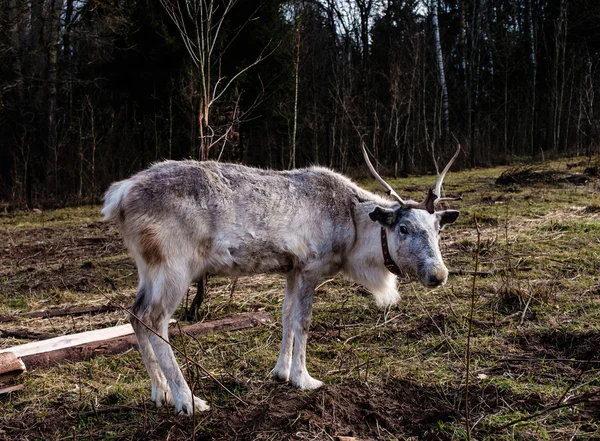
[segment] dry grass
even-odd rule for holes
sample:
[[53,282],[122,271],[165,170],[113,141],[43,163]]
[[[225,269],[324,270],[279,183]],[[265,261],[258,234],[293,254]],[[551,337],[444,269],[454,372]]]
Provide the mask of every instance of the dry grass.
[[[229,439],[267,440],[332,439],[342,435],[368,439],[465,439],[465,355],[472,276],[453,276],[445,287],[430,291],[415,284],[403,284],[401,303],[386,311],[378,310],[362,287],[337,279],[326,282],[317,291],[308,354],[309,371],[328,385],[323,390],[307,393],[272,380],[268,374],[277,358],[281,330],[279,322],[284,280],[276,275],[238,279],[231,297],[231,279],[212,277],[201,312],[204,321],[262,309],[276,317],[275,323],[243,331],[208,336],[199,343],[191,339],[174,341],[247,403],[245,407],[193,365],[182,365],[197,394],[211,402],[212,410],[193,420],[150,407],[149,382],[137,351],[114,357],[100,357],[88,362],[70,363],[25,374],[25,390],[0,399],[0,438],[17,439]],[[476,279],[472,326],[469,401],[473,438],[493,440],[592,439],[600,437],[597,370],[600,366],[600,284],[597,277],[600,264],[600,212],[595,179],[580,187],[566,182],[499,187],[494,184],[502,168],[451,173],[447,178],[446,193],[463,195],[460,221],[443,233],[442,251],[450,268],[472,271],[478,238],[472,216],[481,224],[480,268],[492,274]],[[135,290],[135,269],[123,250],[117,231],[99,222],[98,207],[60,210],[43,214],[21,213],[0,218],[0,313],[36,310],[48,307],[98,304],[107,302],[87,281],[103,288],[117,302],[128,305]],[[0,328],[25,327],[41,332],[70,333],[122,323],[127,318],[120,312],[73,318],[30,319],[4,324]],[[403,196],[419,199],[432,177],[420,177],[391,181]],[[567,160],[544,164],[545,169],[567,171]],[[0,345],[5,348],[18,342],[6,339]],[[525,416],[524,422],[498,429]],[[102,413],[105,408],[120,412]]]

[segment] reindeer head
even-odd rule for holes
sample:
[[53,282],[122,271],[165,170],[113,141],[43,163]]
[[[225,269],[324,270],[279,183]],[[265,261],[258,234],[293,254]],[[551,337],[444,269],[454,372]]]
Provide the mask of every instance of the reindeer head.
[[369,160],[367,152],[363,144],[362,148],[365,159],[372,174],[386,189],[388,194],[395,198],[399,205],[390,208],[376,207],[369,215],[372,220],[381,224],[381,235],[382,251],[386,267],[396,275],[408,274],[417,277],[425,287],[434,287],[442,285],[447,281],[448,271],[443,261],[439,247],[439,233],[445,226],[454,222],[459,215],[459,211],[452,210],[436,211],[435,207],[440,202],[446,200],[455,200],[459,198],[440,198],[442,184],[444,177],[460,152],[460,144],[455,154],[439,176],[433,192],[430,188],[424,201],[419,203],[411,200],[405,201],[380,177]]

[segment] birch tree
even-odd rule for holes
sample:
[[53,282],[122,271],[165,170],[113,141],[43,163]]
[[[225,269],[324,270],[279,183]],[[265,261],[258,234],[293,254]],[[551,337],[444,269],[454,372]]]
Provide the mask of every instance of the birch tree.
[[435,46],[435,54],[436,58],[442,97],[442,116],[444,139],[448,140],[450,128],[449,123],[449,103],[448,92],[445,75],[443,54],[441,45],[438,16],[438,0],[431,0],[431,15]]

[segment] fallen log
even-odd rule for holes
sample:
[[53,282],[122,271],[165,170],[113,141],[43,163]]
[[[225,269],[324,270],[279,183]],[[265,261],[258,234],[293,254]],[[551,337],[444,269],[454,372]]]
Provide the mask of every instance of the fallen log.
[[26,371],[25,365],[14,353],[10,352],[0,353],[0,383],[8,379],[18,375]]
[[113,305],[103,305],[99,306],[77,307],[62,309],[52,309],[41,311],[36,311],[15,315],[0,315],[0,323],[3,323],[16,321],[22,318],[45,318],[67,316],[77,316],[87,314],[110,312],[117,310],[120,307]]
[[30,330],[25,328],[20,328],[22,329],[6,330],[0,329],[0,337],[5,338],[9,338],[9,337],[21,339],[38,340],[44,340],[52,338],[58,337],[59,335],[55,333],[42,333]]
[[[33,347],[19,350],[20,345],[5,351],[21,353],[21,359],[29,369],[52,366],[64,361],[85,361],[99,355],[114,355],[123,353],[137,346],[137,341],[131,329],[131,334],[113,337],[102,337],[102,334],[96,334],[96,341],[89,341],[89,334],[86,342],[62,347],[51,341],[55,339],[38,342],[39,346],[34,351]],[[189,325],[181,328],[169,328],[169,337],[173,338],[185,334],[193,336],[201,336],[211,333],[231,331],[257,326],[271,321],[270,315],[265,312],[248,313],[228,318]],[[79,339],[80,334],[75,334],[71,337]],[[113,328],[98,331],[107,331]],[[88,334],[97,331],[89,331]],[[72,338],[71,342],[76,340]],[[28,344],[23,346],[34,345]]]
[[0,323],[3,323],[15,321],[18,319],[14,316],[8,315],[0,315]]

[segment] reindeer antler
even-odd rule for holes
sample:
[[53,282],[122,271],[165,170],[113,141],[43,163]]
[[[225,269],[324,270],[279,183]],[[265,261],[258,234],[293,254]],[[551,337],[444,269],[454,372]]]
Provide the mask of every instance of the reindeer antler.
[[404,207],[408,206],[408,203],[401,198],[392,188],[377,172],[370,161],[368,155],[367,151],[364,144],[364,141],[361,137],[361,144],[364,158],[370,171],[377,181],[381,183],[387,191],[386,192],[393,197]]
[[446,200],[456,200],[459,198],[441,198],[441,189],[443,180],[446,174],[458,156],[461,148],[459,143],[457,149],[454,155],[438,177],[435,187],[434,193],[436,197],[434,204],[435,205],[440,202]]
[[435,213],[435,206],[440,202],[450,200],[457,200],[461,198],[441,197],[441,190],[443,179],[458,156],[460,152],[460,144],[459,144],[456,152],[437,179],[435,190],[429,189],[428,193],[424,201],[419,203],[410,200],[405,202],[380,175],[376,171],[369,159],[367,150],[364,144],[364,140],[361,137],[361,144],[364,158],[371,173],[384,187],[387,193],[396,199],[400,204],[404,208],[422,209],[427,211],[431,214]]

